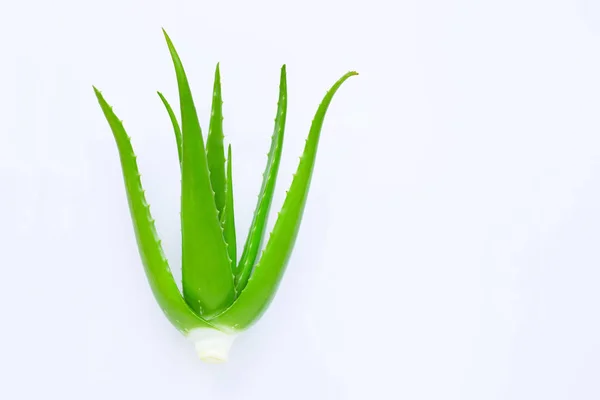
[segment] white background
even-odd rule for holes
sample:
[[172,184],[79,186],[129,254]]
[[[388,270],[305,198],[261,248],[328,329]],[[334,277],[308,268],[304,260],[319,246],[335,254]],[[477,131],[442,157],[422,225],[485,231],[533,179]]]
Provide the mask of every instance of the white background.
[[[0,398],[5,399],[478,399],[600,399],[600,4],[597,0],[478,0],[264,1],[0,0],[0,314]],[[282,165],[273,212],[278,209],[297,163],[312,116],[327,88],[348,69],[361,72],[339,90],[326,119],[313,184],[298,242],[278,295],[264,318],[235,342],[227,365],[201,364],[190,345],[166,321],[150,294],[136,250],[115,143],[93,95],[92,83],[101,89],[131,134],[152,208],[173,269],[179,267],[178,166],[170,123],[154,90],[161,90],[177,105],[175,77],[160,27],[167,28],[184,61],[197,102],[203,129],[207,130],[214,66],[222,62],[226,140],[233,144],[239,237],[244,240],[259,186],[275,114],[279,67],[288,64],[289,110]]]

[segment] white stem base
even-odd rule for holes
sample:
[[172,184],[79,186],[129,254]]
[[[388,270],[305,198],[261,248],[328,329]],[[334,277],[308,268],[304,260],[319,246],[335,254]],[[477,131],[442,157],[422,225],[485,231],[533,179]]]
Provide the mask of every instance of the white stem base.
[[234,340],[237,335],[225,333],[221,331],[209,328],[198,328],[192,330],[188,333],[187,337],[194,345],[199,358],[204,361],[210,363],[223,363],[227,361],[229,352]]

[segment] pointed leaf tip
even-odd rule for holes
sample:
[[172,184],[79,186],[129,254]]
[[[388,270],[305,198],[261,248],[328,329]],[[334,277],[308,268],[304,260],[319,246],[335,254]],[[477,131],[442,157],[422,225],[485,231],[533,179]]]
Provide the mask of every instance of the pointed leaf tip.
[[171,121],[176,141],[179,162],[181,167],[182,159],[182,134],[180,125],[174,112],[168,101],[166,99],[164,95],[158,90],[157,93],[165,108]]
[[214,80],[212,96],[211,116],[210,120],[206,146],[207,160],[210,173],[210,179],[212,188],[214,192],[214,198],[220,220],[225,203],[226,181],[225,159],[223,137],[224,139],[223,124],[223,119],[221,79],[218,63],[214,74]]
[[273,199],[282,151],[287,111],[287,88],[286,69],[284,64],[281,69],[279,88],[279,92],[275,122],[270,148],[267,154],[267,163],[263,172],[263,179],[251,225],[240,260],[236,275],[236,286],[239,293],[244,289],[252,273],[258,254],[263,242],[268,216]]
[[228,145],[227,159],[226,192],[225,204],[224,207],[221,221],[222,221],[224,237],[228,245],[228,252],[231,263],[232,278],[233,277],[237,266],[237,243],[235,227],[234,204],[232,169],[232,157],[231,144]]

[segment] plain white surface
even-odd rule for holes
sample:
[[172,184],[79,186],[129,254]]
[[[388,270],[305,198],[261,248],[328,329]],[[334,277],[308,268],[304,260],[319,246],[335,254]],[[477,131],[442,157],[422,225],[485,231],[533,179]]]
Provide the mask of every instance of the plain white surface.
[[[0,357],[0,398],[7,399],[445,399],[600,399],[600,291],[600,6],[596,0],[283,1],[5,1],[0,2],[0,240],[2,251]],[[173,268],[179,267],[178,171],[171,125],[154,90],[161,90],[176,103],[175,78],[160,28],[169,30],[188,71],[203,126],[207,130],[214,65],[222,62],[226,139],[233,144],[238,227],[245,237],[265,161],[276,108],[278,71],[283,62],[288,64],[289,112],[282,164],[273,211],[279,208],[297,162],[313,114],[326,89],[348,69],[361,72],[338,92],[326,120],[313,184],[298,242],[278,295],[264,319],[235,342],[228,365],[201,364],[191,345],[168,324],[150,294],[135,246],[115,144],[90,87],[97,84],[123,120],[132,138],[153,212]]]

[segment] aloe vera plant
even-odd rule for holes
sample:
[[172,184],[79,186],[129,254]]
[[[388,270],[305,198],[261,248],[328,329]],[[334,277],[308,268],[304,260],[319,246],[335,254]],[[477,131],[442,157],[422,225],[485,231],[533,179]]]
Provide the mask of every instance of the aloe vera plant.
[[270,304],[276,292],[292,251],[300,226],[313,172],[321,130],[325,115],[335,93],[346,80],[357,73],[349,72],[340,78],[327,92],[314,117],[300,162],[268,240],[264,243],[265,230],[274,192],[281,157],[287,110],[287,85],[285,64],[281,69],[275,126],[262,183],[252,222],[239,261],[237,256],[232,169],[232,152],[230,144],[225,155],[220,71],[218,63],[215,73],[211,115],[206,143],[203,138],[189,83],[180,58],[169,36],[163,31],[175,70],[179,96],[180,120],[164,96],[158,92],[172,123],[177,146],[181,176],[182,287],[182,292],[177,286],[162,248],[142,185],[133,147],[121,121],[95,86],[95,94],[117,144],[129,207],[139,251],[149,284],[158,303],[171,324],[193,342],[200,358],[208,362],[225,362],[234,338],[258,320]]

